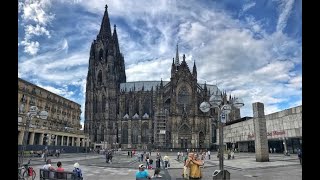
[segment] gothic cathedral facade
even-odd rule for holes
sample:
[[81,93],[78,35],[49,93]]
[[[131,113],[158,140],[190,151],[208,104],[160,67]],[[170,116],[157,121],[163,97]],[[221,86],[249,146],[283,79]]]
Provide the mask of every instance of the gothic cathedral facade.
[[[96,38],[91,45],[86,88],[85,113],[85,123],[84,130],[89,136],[92,143],[106,143],[106,148],[112,148],[116,144],[124,149],[129,148],[143,149],[158,148],[208,148],[215,142],[216,136],[216,126],[217,112],[213,109],[206,113],[201,112],[199,108],[200,103],[209,100],[211,94],[219,93],[225,102],[232,99],[218,89],[216,85],[199,84],[197,81],[197,70],[195,61],[191,73],[184,54],[181,63],[177,44],[176,51],[176,56],[173,60],[171,67],[171,76],[170,81],[148,81],[126,82],[124,56],[120,51],[116,28],[115,25],[112,33],[106,4],[104,16],[101,25],[100,31]],[[233,108],[228,117],[228,122],[240,118],[240,113],[239,109]]]

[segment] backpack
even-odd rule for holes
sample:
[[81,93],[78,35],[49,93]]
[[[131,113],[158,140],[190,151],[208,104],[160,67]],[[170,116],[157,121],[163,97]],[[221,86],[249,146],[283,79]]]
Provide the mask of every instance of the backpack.
[[76,177],[80,179],[82,179],[82,173],[80,169],[78,168],[76,168],[72,171],[74,172]]

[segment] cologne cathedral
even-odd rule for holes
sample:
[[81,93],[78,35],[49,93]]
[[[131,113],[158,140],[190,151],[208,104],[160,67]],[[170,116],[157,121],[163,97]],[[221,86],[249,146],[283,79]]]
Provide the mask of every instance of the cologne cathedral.
[[[216,126],[217,112],[213,109],[204,114],[199,108],[201,102],[209,100],[210,96],[217,93],[221,94],[223,101],[226,102],[233,99],[219,90],[216,85],[200,84],[197,81],[197,69],[195,61],[191,70],[186,62],[185,55],[180,56],[177,45],[175,50],[173,50],[173,59],[171,67],[171,76],[170,81],[147,81],[127,82],[126,79],[124,57],[120,50],[115,24],[112,33],[106,4],[106,6],[99,33],[91,45],[87,78],[85,106],[85,121],[84,130],[89,136],[92,143],[105,143],[107,148],[112,148],[116,144],[123,149],[132,148],[140,149],[161,148],[168,148],[172,149],[181,148],[210,148],[210,145],[216,143]],[[240,118],[240,113],[239,109],[233,108],[228,117],[228,122]]]

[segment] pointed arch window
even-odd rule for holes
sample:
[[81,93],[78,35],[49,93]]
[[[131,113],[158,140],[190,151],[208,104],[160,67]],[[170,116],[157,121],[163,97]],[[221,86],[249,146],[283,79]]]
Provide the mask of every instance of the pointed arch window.
[[180,88],[178,94],[178,103],[181,104],[189,104],[190,102],[190,93],[188,91],[186,86],[184,86]]
[[128,124],[127,123],[123,123],[122,129],[122,133],[121,140],[123,144],[128,144]]
[[106,103],[106,99],[104,95],[102,97],[102,112],[104,112],[108,109],[105,108],[108,108]]
[[138,124],[134,124],[132,128],[132,137],[131,135],[132,139],[132,144],[137,144],[138,142],[139,129]]
[[144,143],[148,143],[149,136],[148,135],[148,122],[147,124],[146,122],[142,124],[141,131],[141,142]]
[[101,86],[102,84],[102,71],[100,70],[98,74],[98,78],[97,80],[98,84],[97,82],[98,86]]

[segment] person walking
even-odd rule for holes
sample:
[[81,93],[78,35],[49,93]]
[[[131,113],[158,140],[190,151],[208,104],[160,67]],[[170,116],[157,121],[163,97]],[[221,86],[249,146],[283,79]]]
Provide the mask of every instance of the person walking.
[[211,153],[209,149],[207,153],[208,156],[209,161],[210,159]]

